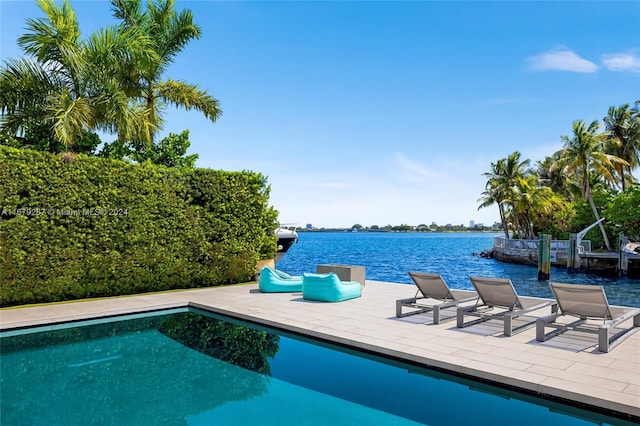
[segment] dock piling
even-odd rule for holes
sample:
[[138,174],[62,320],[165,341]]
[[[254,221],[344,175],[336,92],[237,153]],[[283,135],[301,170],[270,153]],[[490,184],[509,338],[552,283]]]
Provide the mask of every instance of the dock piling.
[[571,233],[569,236],[569,241],[567,251],[567,265],[568,273],[575,273],[580,271],[581,267],[581,260],[580,256],[578,252],[577,237],[577,233]]
[[551,239],[551,235],[547,234],[543,234],[539,236],[538,253],[538,281],[544,281],[549,280],[550,276],[550,255]]

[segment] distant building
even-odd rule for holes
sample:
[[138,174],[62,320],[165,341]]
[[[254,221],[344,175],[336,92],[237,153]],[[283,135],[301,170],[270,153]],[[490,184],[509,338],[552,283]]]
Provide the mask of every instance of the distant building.
[[470,220],[469,224],[469,228],[474,228],[475,223],[474,220]]
[[309,230],[313,228],[312,224],[306,224],[305,228]]

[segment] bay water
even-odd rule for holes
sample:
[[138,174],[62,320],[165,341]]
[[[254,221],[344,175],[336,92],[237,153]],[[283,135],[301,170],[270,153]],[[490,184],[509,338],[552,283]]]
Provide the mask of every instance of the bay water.
[[[375,232],[299,232],[299,239],[276,265],[278,269],[294,275],[300,275],[305,272],[315,272],[318,264],[343,264],[364,266],[367,280],[383,281],[413,286],[408,271],[439,273],[451,288],[473,290],[469,276],[510,278],[519,295],[553,298],[548,281],[537,281],[537,266],[504,263],[476,255],[493,247],[493,238],[502,234],[486,233],[397,233]],[[610,304],[626,306],[640,307],[640,279],[606,277],[583,273],[570,274],[563,267],[552,267],[550,281],[583,284],[603,284]]]

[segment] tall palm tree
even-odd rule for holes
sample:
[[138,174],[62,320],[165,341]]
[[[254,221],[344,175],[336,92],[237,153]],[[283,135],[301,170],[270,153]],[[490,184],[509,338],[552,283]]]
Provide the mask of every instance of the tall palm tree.
[[482,175],[488,178],[485,188],[486,189],[478,201],[481,203],[478,209],[490,206],[497,203],[506,238],[509,238],[509,233],[508,210],[512,208],[510,201],[513,193],[513,189],[516,184],[518,179],[529,173],[528,168],[530,160],[526,160],[520,161],[521,155],[517,150],[506,158],[498,160],[496,163],[491,163],[491,171]]
[[628,164],[617,163],[615,166],[618,173],[622,191],[624,192],[626,188],[626,183],[628,179],[633,183],[632,169],[640,164],[640,118],[629,108],[629,104],[624,104],[619,107],[612,106],[608,109],[608,113],[604,120],[605,126],[610,143],[607,146],[607,151],[612,154],[626,161]]
[[207,118],[214,122],[218,119],[222,112],[218,101],[196,85],[168,78],[164,79],[164,75],[168,67],[189,42],[200,37],[200,28],[194,23],[191,10],[184,10],[177,14],[173,0],[148,0],[146,11],[142,6],[142,0],[111,0],[114,16],[121,21],[121,27],[125,29],[136,28],[151,40],[151,46],[156,55],[152,60],[138,61],[133,57],[131,61],[123,63],[123,76],[128,79],[130,89],[128,94],[145,113],[144,139],[133,140],[134,146],[140,149],[153,142],[157,131],[162,128],[163,121],[162,114],[168,105],[200,111]]
[[[506,238],[509,238],[509,230],[506,218],[506,212],[503,193],[501,193],[502,189],[498,184],[496,180],[489,178],[486,184],[485,189],[482,193],[480,198],[477,200],[480,204],[478,210],[488,207],[494,204],[498,204],[500,218]],[[491,163],[492,172],[482,174],[486,176],[494,174],[498,171],[499,163]]]
[[131,107],[122,86],[114,79],[113,66],[129,57],[154,59],[155,54],[149,47],[148,39],[137,30],[123,31],[113,26],[94,33],[86,40],[81,40],[77,18],[69,2],[65,0],[60,8],[56,6],[54,0],[35,0],[46,17],[27,20],[27,32],[18,38],[18,44],[29,57],[7,60],[0,72],[0,112],[2,116],[2,130],[16,135],[33,121],[49,124],[54,137],[69,148],[86,130],[100,129],[129,135],[140,126],[142,115]]
[[[625,161],[613,155],[604,152],[604,135],[598,132],[600,125],[596,119],[588,125],[583,120],[576,120],[573,124],[573,137],[560,136],[564,143],[564,148],[556,153],[557,159],[552,165],[551,170],[560,169],[580,180],[581,184],[581,190],[583,198],[588,201],[594,214],[596,221],[600,220],[600,216],[593,199],[590,178],[591,174],[596,174],[606,181],[615,182],[614,169],[615,165],[621,163],[625,165]],[[607,249],[611,252],[611,247],[604,227],[600,221],[599,226]]]

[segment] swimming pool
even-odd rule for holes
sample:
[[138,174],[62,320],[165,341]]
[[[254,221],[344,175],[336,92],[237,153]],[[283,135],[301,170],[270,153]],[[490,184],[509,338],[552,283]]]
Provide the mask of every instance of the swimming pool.
[[359,353],[343,348],[248,324],[193,309],[182,309],[167,312],[114,318],[109,320],[67,324],[0,334],[0,421],[2,425],[52,424],[65,425],[272,425],[317,425],[338,424],[371,425],[413,425],[495,424],[506,419],[519,425],[538,424],[578,425],[595,423],[626,424],[621,420],[452,376]]

